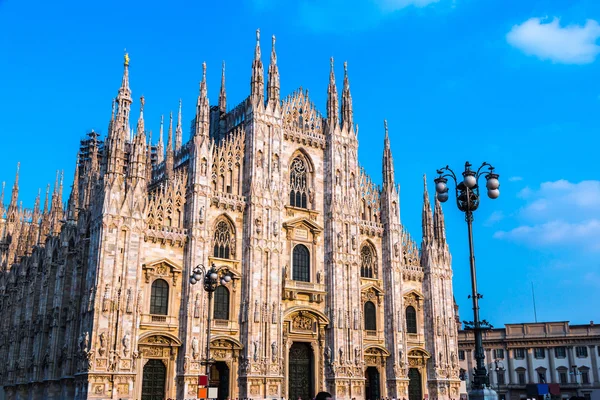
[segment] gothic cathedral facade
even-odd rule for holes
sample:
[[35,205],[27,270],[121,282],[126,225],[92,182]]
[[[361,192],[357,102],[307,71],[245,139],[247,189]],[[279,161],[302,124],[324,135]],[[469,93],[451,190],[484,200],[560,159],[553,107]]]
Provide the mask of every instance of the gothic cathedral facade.
[[152,144],[151,133],[145,129],[142,97],[136,130],[129,129],[132,98],[129,83],[129,57],[125,57],[124,72],[105,139],[92,131],[81,141],[72,190],[64,208],[62,198],[63,177],[58,177],[51,196],[48,188],[43,210],[39,195],[32,210],[23,209],[18,200],[18,172],[7,207],[0,200],[0,383],[7,399],[195,399],[207,339],[208,301],[202,284],[190,285],[189,275],[196,265],[227,267],[234,279],[214,292],[210,335],[211,383],[219,388],[219,398],[312,398],[318,391],[327,390],[338,399],[374,399],[389,397],[412,400],[458,398],[457,320],[453,296],[451,258],[446,241],[443,212],[436,201],[433,211],[425,187],[422,217],[422,241],[419,248],[400,222],[399,198],[386,125],[385,130],[382,187],[376,186],[358,164],[358,139],[346,66],[340,105],[332,59],[326,116],[322,116],[302,89],[281,100],[274,37],[268,72],[264,75],[258,31],[249,95],[241,104],[227,110],[224,69],[218,105],[208,106],[205,67],[189,141],[183,144],[181,106],[174,133],[172,116],[164,143],[162,121],[158,144]]

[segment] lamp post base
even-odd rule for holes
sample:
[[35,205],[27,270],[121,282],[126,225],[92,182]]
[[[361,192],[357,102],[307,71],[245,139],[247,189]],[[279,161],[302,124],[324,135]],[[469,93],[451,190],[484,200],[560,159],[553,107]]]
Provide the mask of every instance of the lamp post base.
[[497,392],[492,389],[488,388],[483,388],[485,389],[471,389],[468,393],[468,399],[471,400],[498,400],[498,396]]

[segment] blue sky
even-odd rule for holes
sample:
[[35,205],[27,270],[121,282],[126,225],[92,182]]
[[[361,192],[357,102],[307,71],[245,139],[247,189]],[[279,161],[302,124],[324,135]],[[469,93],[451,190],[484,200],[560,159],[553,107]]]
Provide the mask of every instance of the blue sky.
[[[483,316],[495,325],[534,320],[530,282],[534,282],[538,320],[567,320],[584,324],[598,317],[600,281],[600,185],[595,161],[598,157],[598,112],[600,105],[599,36],[600,2],[589,0],[373,0],[359,1],[325,0],[220,2],[172,1],[168,3],[110,0],[87,2],[67,0],[59,2],[0,0],[0,178],[11,188],[17,161],[21,161],[21,199],[31,207],[38,189],[53,181],[56,169],[64,169],[67,184],[71,183],[79,139],[91,128],[106,134],[111,102],[121,82],[123,48],[131,55],[131,84],[136,118],[140,95],[144,94],[146,128],[158,132],[160,116],[176,110],[181,97],[185,120],[192,119],[203,60],[207,62],[209,97],[214,105],[218,97],[221,61],[227,63],[227,94],[230,108],[248,96],[256,27],[262,30],[263,62],[268,63],[271,35],[275,33],[283,96],[302,85],[324,113],[330,56],[335,57],[338,87],[341,91],[344,61],[348,61],[356,124],[361,125],[359,159],[376,182],[380,182],[384,118],[388,119],[397,181],[401,184],[401,217],[413,236],[420,242],[422,175],[427,172],[432,194],[435,170],[447,164],[459,171],[467,160],[478,165],[485,160],[495,165],[501,177],[501,197],[495,201],[484,199],[473,224]],[[448,202],[445,207],[449,242],[453,256],[455,294],[463,319],[471,320],[466,224],[453,203]]]

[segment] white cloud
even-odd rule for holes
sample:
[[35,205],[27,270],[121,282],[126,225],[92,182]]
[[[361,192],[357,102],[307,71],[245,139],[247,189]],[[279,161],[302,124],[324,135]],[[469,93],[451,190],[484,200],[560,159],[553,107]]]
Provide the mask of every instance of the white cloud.
[[572,64],[585,64],[593,62],[600,51],[600,47],[596,43],[600,35],[600,26],[596,20],[587,20],[584,26],[576,25],[560,26],[560,20],[556,18],[549,22],[539,18],[531,18],[519,25],[515,25],[506,36],[508,43],[529,55],[536,56],[543,60],[550,60],[557,63]]
[[509,230],[495,232],[495,238],[513,241],[536,247],[550,247],[554,248],[573,247],[587,251],[600,251],[600,181],[583,181],[575,184],[565,180],[560,180],[552,182],[543,182],[538,189],[534,190],[528,187],[520,191],[517,196],[525,201],[525,205],[518,212],[519,225]]
[[519,176],[513,176],[508,179],[511,182],[515,182],[524,180],[523,179],[523,178]]
[[484,223],[484,226],[492,226],[503,219],[504,219],[504,215],[502,211],[496,210],[497,211],[493,211]]

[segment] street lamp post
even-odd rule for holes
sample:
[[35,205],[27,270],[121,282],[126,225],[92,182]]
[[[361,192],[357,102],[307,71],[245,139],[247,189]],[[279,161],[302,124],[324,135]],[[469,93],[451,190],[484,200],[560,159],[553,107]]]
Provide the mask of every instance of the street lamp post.
[[[499,377],[501,374],[504,378],[504,375],[505,369],[503,363],[498,359],[497,359],[493,362],[495,362],[496,380],[497,382],[498,392],[500,389],[500,381]],[[504,384],[504,380],[503,383],[501,384]]]
[[202,363],[206,365],[206,374],[209,385],[210,383],[210,365],[215,361],[210,359],[210,348],[211,326],[211,317],[213,293],[214,293],[219,284],[225,285],[232,280],[232,276],[227,267],[222,266],[217,268],[214,262],[208,270],[204,265],[200,264],[194,268],[189,278],[190,284],[194,285],[203,280],[203,288],[208,294],[207,334],[205,355],[205,359]]
[[494,172],[494,167],[485,161],[476,171],[471,169],[471,164],[466,161],[462,181],[458,180],[456,174],[447,166],[436,171],[439,176],[435,179],[437,198],[442,203],[447,201],[449,197],[447,183],[449,177],[454,181],[457,206],[460,211],[464,212],[468,228],[468,235],[470,258],[470,267],[472,295],[468,297],[472,299],[474,321],[464,322],[474,331],[476,367],[471,387],[474,391],[483,390],[489,386],[489,377],[484,362],[485,357],[482,342],[482,330],[488,329],[492,327],[486,320],[480,321],[478,300],[483,297],[477,292],[477,286],[475,262],[472,227],[473,217],[473,212],[477,210],[480,200],[479,187],[478,183],[481,176],[485,177],[488,198],[495,199],[499,197],[499,175]]

